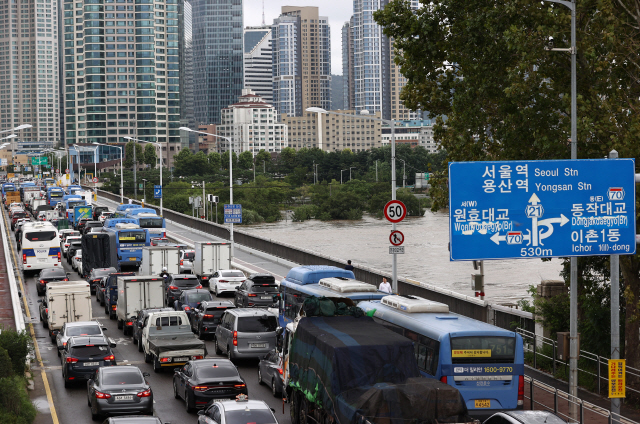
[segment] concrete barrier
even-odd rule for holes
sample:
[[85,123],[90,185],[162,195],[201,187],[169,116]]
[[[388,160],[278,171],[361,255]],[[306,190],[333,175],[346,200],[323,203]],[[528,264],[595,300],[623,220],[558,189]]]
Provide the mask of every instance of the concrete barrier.
[[[400,276],[398,276],[398,289],[401,294],[418,296],[435,301],[447,304],[452,312],[485,322],[489,322],[502,328],[514,330],[513,323],[522,328],[533,329],[535,325],[532,314],[522,311],[504,307],[493,308],[489,302],[461,294],[422,282]],[[251,234],[240,230],[234,229],[234,242],[295,263],[309,265],[330,265],[341,267],[346,266],[346,261],[316,252]],[[222,239],[229,240],[229,227],[183,214],[164,208],[163,215],[165,219],[214,236]],[[365,266],[354,264],[354,272],[356,279],[378,286],[384,277],[391,280],[391,274]],[[120,196],[99,189],[97,195],[116,202],[120,202]],[[145,207],[154,208],[159,214],[159,208],[153,205],[145,205]]]

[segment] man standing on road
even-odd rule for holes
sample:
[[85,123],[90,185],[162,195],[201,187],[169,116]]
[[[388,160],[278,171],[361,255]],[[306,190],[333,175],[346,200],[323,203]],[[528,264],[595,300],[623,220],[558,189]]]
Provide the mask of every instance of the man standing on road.
[[379,290],[390,294],[392,293],[392,288],[390,284],[387,281],[386,277],[383,277],[383,280],[379,287]]
[[345,266],[345,270],[348,270],[353,271],[354,269],[353,265],[352,267],[352,262],[351,260],[347,260],[348,264]]

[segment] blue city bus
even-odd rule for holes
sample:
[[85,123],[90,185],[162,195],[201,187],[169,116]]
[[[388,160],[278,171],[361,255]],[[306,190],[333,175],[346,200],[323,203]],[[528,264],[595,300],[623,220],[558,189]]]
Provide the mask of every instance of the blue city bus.
[[142,261],[142,248],[149,245],[149,239],[147,230],[139,228],[137,225],[129,223],[116,223],[114,226],[105,228],[104,231],[112,232],[116,235],[117,247],[118,266],[132,266],[139,267]]
[[104,222],[103,227],[106,228],[115,228],[117,224],[137,224],[136,220],[128,218],[106,218]]
[[[156,210],[149,208],[145,208],[140,205],[125,204],[125,205],[119,205],[113,215],[115,217],[126,217],[129,215],[135,215],[139,213],[148,213],[157,214]],[[128,207],[122,207],[126,206]]]
[[155,210],[147,208],[136,208],[138,209],[129,210],[125,217],[134,219],[139,226],[148,230],[150,237],[158,238],[162,238],[166,237],[166,223],[164,217],[158,216]]
[[82,191],[83,190],[81,186],[77,185],[69,185],[66,189],[67,194],[72,195],[78,191]]
[[466,403],[470,415],[476,418],[485,418],[500,410],[523,409],[524,393],[524,364],[523,341],[519,334],[470,318],[449,312],[448,305],[413,296],[388,295],[380,301],[360,302],[358,306],[384,326],[414,341],[416,357],[420,371],[425,377],[437,379],[458,389]]
[[55,185],[55,180],[52,178],[45,178],[43,181],[45,188],[51,187]]
[[16,187],[15,184],[11,183],[6,183],[2,185],[2,193],[3,197],[6,196],[6,193],[16,191]]
[[59,187],[51,186],[52,187],[47,187],[47,204],[54,207],[60,202],[62,201],[64,196],[65,196],[65,193],[63,189]]
[[133,209],[142,208],[142,206],[138,204],[134,204],[126,203],[125,204],[121,204],[116,207],[116,212],[122,211],[123,212],[127,210],[128,209]]
[[364,301],[381,299],[389,294],[380,291],[373,285],[355,280],[352,271],[332,266],[311,265],[292,268],[280,284],[279,323],[280,327],[286,327],[287,323],[292,322],[298,315],[305,299],[311,296],[319,297],[324,296],[339,301],[339,299],[350,299],[352,302],[345,302],[349,306]]
[[85,206],[86,202],[81,196],[77,195],[65,195],[62,199],[66,213],[66,217],[71,223],[74,218],[74,208],[77,206]]

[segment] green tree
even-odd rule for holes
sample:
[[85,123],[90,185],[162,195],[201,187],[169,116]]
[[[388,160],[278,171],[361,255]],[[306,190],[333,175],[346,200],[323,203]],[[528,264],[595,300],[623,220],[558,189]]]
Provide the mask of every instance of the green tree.
[[221,155],[216,152],[212,152],[208,154],[208,160],[211,171],[215,173],[219,171],[221,166]]
[[191,175],[205,175],[211,173],[211,168],[208,161],[208,157],[203,151],[199,151],[194,155],[192,155],[192,159],[191,163],[192,173]]
[[193,169],[192,164],[193,158],[193,154],[190,150],[185,148],[181,150],[178,154],[174,156],[174,173],[178,176],[188,176],[193,175]]
[[[433,136],[447,152],[447,161],[539,159],[565,159],[570,157],[570,55],[545,51],[548,38],[553,36],[556,47],[570,47],[570,11],[562,6],[528,0],[520,0],[498,5],[480,0],[437,0],[414,12],[407,0],[397,0],[375,14],[376,21],[383,26],[385,35],[394,38],[395,60],[407,81],[400,96],[407,108],[426,110],[436,119]],[[640,122],[640,66],[636,60],[640,52],[639,38],[640,22],[635,0],[578,2],[576,7],[578,119],[578,153],[580,158],[601,158],[614,148],[623,157],[640,158],[640,147],[637,138]],[[625,283],[625,355],[629,366],[640,367],[640,255],[625,255],[620,258],[622,276]],[[433,209],[446,208],[448,195],[446,168],[432,179]],[[584,314],[578,318],[583,329],[585,325]],[[584,294],[585,286],[579,284],[579,291]],[[583,275],[589,267],[581,267]]]
[[240,168],[246,170],[252,169],[253,167],[253,156],[251,152],[247,150],[239,154],[238,163]]
[[[228,170],[229,168],[229,151],[227,150],[227,151],[223,152],[221,156],[221,167]],[[237,156],[235,152],[234,151],[231,158],[232,162],[232,165],[233,169],[237,169],[238,164],[238,160]]]
[[271,164],[271,154],[263,149],[257,153],[255,160],[257,169],[269,169],[269,165]]
[[154,144],[146,143],[145,147],[144,148],[144,163],[148,165],[152,168],[156,166],[157,162],[157,158],[155,145]]
[[145,158],[144,151],[143,147],[138,143],[130,141],[125,145],[125,157],[123,162],[123,166],[129,168],[133,167],[134,147],[135,145],[136,160],[139,164],[145,162]]

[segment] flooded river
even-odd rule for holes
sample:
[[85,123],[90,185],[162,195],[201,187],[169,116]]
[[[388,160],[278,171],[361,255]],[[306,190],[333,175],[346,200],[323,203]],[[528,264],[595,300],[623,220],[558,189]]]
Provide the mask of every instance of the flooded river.
[[[286,220],[270,224],[263,224],[240,227],[244,231],[345,260],[351,259],[356,267],[360,264],[391,273],[391,257],[388,252],[391,223],[365,215],[361,221],[334,221],[324,222],[317,220],[298,222]],[[471,274],[475,272],[471,262],[450,262],[448,248],[448,214],[427,212],[424,217],[406,219],[396,226],[405,236],[405,255],[398,255],[398,275],[403,276],[471,296]],[[542,279],[558,279],[562,267],[559,258],[544,263],[539,259],[484,261],[486,299],[499,304],[512,304],[521,298],[530,298],[526,292],[529,286],[539,284]]]

